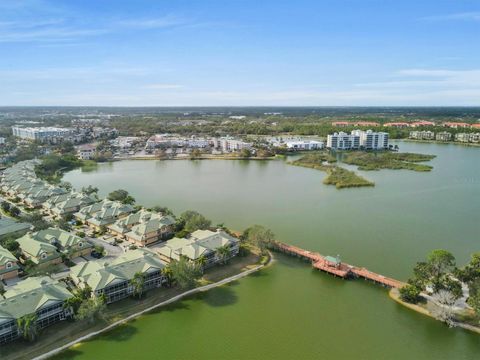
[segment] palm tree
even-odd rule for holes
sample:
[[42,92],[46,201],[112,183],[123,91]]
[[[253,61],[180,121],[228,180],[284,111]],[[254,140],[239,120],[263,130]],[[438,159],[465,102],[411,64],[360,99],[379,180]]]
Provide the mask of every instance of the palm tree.
[[35,340],[38,334],[38,330],[37,321],[38,317],[34,312],[33,314],[29,314],[25,315],[17,320],[17,326],[21,333],[24,339],[31,341]]
[[145,277],[143,273],[139,272],[138,271],[130,281],[130,285],[134,286],[133,287],[133,294],[139,298],[141,298],[143,294],[145,281]]
[[221,264],[226,264],[231,253],[228,245],[225,245],[220,247],[216,250],[216,254],[217,258]]
[[197,260],[196,258],[196,262],[198,266],[202,269],[202,273],[207,262],[207,258],[203,255],[201,255]]
[[172,283],[173,275],[172,268],[171,270],[170,266],[167,266],[163,268],[162,271],[163,276],[165,277],[167,282],[167,286],[170,287]]

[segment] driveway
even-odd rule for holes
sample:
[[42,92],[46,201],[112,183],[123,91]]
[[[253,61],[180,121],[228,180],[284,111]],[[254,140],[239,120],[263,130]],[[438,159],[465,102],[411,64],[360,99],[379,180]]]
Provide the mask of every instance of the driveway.
[[92,243],[96,245],[99,245],[104,247],[107,256],[117,257],[123,254],[123,251],[121,247],[112,245],[106,241],[98,238],[89,237],[85,238]]

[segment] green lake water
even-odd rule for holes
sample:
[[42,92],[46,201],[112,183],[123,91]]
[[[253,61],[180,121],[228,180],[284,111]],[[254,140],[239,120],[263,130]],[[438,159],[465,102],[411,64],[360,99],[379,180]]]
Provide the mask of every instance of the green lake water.
[[[466,262],[471,252],[480,251],[480,149],[451,145],[400,143],[401,150],[438,155],[432,162],[434,170],[428,173],[393,170],[360,173],[377,184],[374,188],[339,189],[321,184],[325,173],[316,170],[291,166],[282,161],[125,161],[101,165],[93,172],[72,171],[64,177],[77,188],[91,184],[98,187],[102,196],[117,188],[127,189],[141,204],[166,206],[178,213],[188,209],[198,210],[217,223],[223,222],[230,228],[240,230],[257,223],[270,227],[280,240],[325,254],[340,255],[344,261],[404,280],[409,276],[412,266],[432,249],[444,248],[453,252],[459,263]],[[148,315],[64,353],[56,359],[315,359],[331,357],[344,359],[480,359],[480,336],[458,329],[449,329],[439,322],[411,311],[390,300],[385,289],[362,281],[343,281],[315,271],[307,264],[278,255],[274,266],[234,283],[185,300]]]

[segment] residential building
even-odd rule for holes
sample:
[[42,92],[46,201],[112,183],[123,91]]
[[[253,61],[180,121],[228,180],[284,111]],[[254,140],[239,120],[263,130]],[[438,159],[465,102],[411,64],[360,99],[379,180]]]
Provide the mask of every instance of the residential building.
[[349,134],[342,132],[336,133],[327,135],[327,148],[335,150],[345,150],[360,149],[360,136],[355,134]]
[[4,145],[6,141],[7,140],[3,137],[0,137],[0,145]]
[[83,138],[76,136],[74,129],[69,128],[47,127],[35,127],[37,128],[27,127],[13,126],[12,131],[13,135],[20,138],[28,140],[44,142],[53,142],[53,143],[66,140],[70,141],[75,142],[81,141]]
[[472,125],[471,124],[463,122],[445,122],[442,124],[444,127],[455,128],[453,129],[462,128],[468,128]]
[[64,284],[47,277],[31,277],[18,283],[6,291],[4,295],[4,299],[0,299],[0,345],[14,340],[18,338],[22,335],[21,329],[17,325],[17,320],[27,315],[35,314],[38,328],[42,329],[50,325],[60,321],[65,320],[73,316],[73,310],[69,307],[65,307],[65,302],[73,296]]
[[64,217],[64,216],[73,214],[79,211],[83,207],[88,206],[98,201],[95,195],[88,195],[81,193],[71,193],[66,199],[59,201],[55,202],[49,209],[49,213],[56,218]]
[[410,140],[411,139],[424,140],[431,140],[435,139],[435,133],[431,131],[411,131],[409,135]]
[[61,254],[57,251],[57,247],[53,244],[47,242],[41,241],[36,240],[34,234],[29,233],[16,240],[19,244],[23,259],[21,259],[22,263],[24,258],[26,260],[32,261],[36,265],[40,267],[45,267],[60,264],[62,261]]
[[7,237],[19,237],[27,233],[31,228],[31,224],[16,221],[10,218],[4,217],[0,217],[0,239]]
[[347,127],[353,124],[349,123],[351,122],[343,121],[338,121],[336,122],[332,122],[332,126],[339,127]]
[[198,261],[201,257],[204,261],[203,263],[204,269],[214,265],[220,261],[220,257],[216,251],[222,247],[227,247],[230,252],[229,258],[236,256],[239,250],[239,240],[228,234],[222,230],[218,230],[215,232],[208,230],[197,230],[191,234],[189,238],[174,238],[165,242],[163,245],[159,246],[156,250],[162,260],[166,262],[177,261],[183,256],[192,261]]
[[285,144],[289,150],[315,150],[324,148],[324,144],[322,141],[308,140],[295,140],[293,141],[286,141]]
[[390,122],[382,124],[384,125],[382,126],[386,127],[391,127],[400,128],[409,127],[410,125],[410,123],[404,122]]
[[155,216],[149,219],[133,226],[130,231],[125,234],[127,240],[137,246],[141,247],[146,246],[169,237],[173,234],[174,230],[175,220],[169,216]]
[[100,227],[109,225],[113,223],[118,219],[128,215],[134,211],[134,208],[130,205],[120,203],[115,201],[103,200],[103,201],[84,207],[74,214],[77,219],[84,222],[91,227],[98,230]]
[[476,143],[480,142],[480,133],[458,133],[456,134],[455,135],[455,141],[467,143]]
[[93,245],[86,240],[67,231],[57,228],[47,228],[49,229],[41,230],[31,235],[37,241],[54,245],[60,253],[70,259],[76,258],[80,256],[86,256],[90,255],[93,249]]
[[376,127],[380,126],[380,124],[376,122],[366,121],[358,121],[354,123],[355,126],[372,127]]
[[438,132],[436,135],[435,139],[438,141],[451,141],[452,137],[452,134],[448,132],[442,131],[444,132]]
[[[0,281],[17,277],[19,268],[17,258],[6,249],[0,246]],[[0,311],[1,313],[1,308]]]
[[433,126],[437,125],[433,122],[429,121],[418,121],[410,124],[410,127],[420,127]]
[[223,152],[231,152],[240,151],[244,149],[248,149],[248,150],[252,149],[253,144],[229,137],[224,137],[219,139],[215,138],[212,141],[212,142],[215,149],[219,149]]
[[108,262],[101,260],[85,262],[77,265],[71,268],[71,277],[75,284],[82,288],[88,285],[92,290],[92,296],[99,296],[104,295],[106,299],[106,303],[111,303],[127,297],[133,294],[134,290],[131,281],[135,276],[135,274],[140,273],[144,275],[144,291],[162,286],[166,279],[162,272],[166,264],[152,251],[145,248],[128,251],[123,255]]
[[351,133],[352,135],[360,137],[360,148],[367,150],[378,150],[387,149],[388,147],[389,134],[385,132],[374,132],[371,130],[364,131],[360,130],[353,130]]
[[78,147],[77,152],[77,157],[82,160],[90,160],[95,157],[96,151],[96,146],[93,144],[86,144]]

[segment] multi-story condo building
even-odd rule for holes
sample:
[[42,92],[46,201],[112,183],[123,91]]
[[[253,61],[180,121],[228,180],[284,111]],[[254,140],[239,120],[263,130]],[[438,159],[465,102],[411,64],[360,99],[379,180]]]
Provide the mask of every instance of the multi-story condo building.
[[452,134],[448,132],[442,131],[444,132],[438,132],[435,137],[436,140],[439,141],[450,141],[452,138]]
[[240,151],[244,149],[251,149],[253,144],[229,137],[224,137],[218,139],[216,138],[212,139],[212,141],[214,148],[219,149],[223,152],[231,152]]
[[327,148],[335,150],[345,150],[360,149],[360,135],[350,134],[343,132],[336,133],[327,135]]
[[0,345],[14,340],[18,338],[22,335],[22,329],[17,326],[18,320],[27,315],[35,315],[36,326],[40,329],[44,328],[54,323],[70,318],[73,314],[71,307],[65,306],[65,301],[74,296],[68,290],[64,284],[47,277],[30,277],[9,288],[4,295],[4,299],[0,299]]
[[389,138],[388,133],[382,132],[374,132],[370,130],[365,131],[361,130],[354,130],[349,134],[342,132],[331,134],[327,136],[327,148],[335,150],[353,150],[361,148],[367,150],[379,150],[388,148],[388,140]]
[[360,136],[360,147],[366,150],[378,150],[387,149],[388,147],[389,134],[385,132],[374,132],[371,130],[364,131],[360,130],[353,130],[350,134]]
[[88,285],[92,290],[92,296],[99,296],[104,295],[106,299],[106,303],[111,303],[127,297],[134,293],[134,288],[130,282],[138,272],[144,275],[144,283],[143,287],[144,291],[159,287],[166,281],[166,277],[161,273],[166,264],[153,252],[147,249],[137,249],[128,252],[108,263],[103,260],[85,262],[72,267],[70,272],[72,280],[77,286],[82,288]]
[[431,140],[435,139],[435,133],[431,131],[411,131],[409,135],[409,138],[413,139],[422,140]]
[[68,140],[74,142],[80,141],[82,137],[78,137],[74,129],[69,128],[47,127],[40,127],[36,128],[28,127],[13,126],[12,131],[13,135],[20,138],[29,140],[33,140],[43,142],[55,142],[64,140]]

